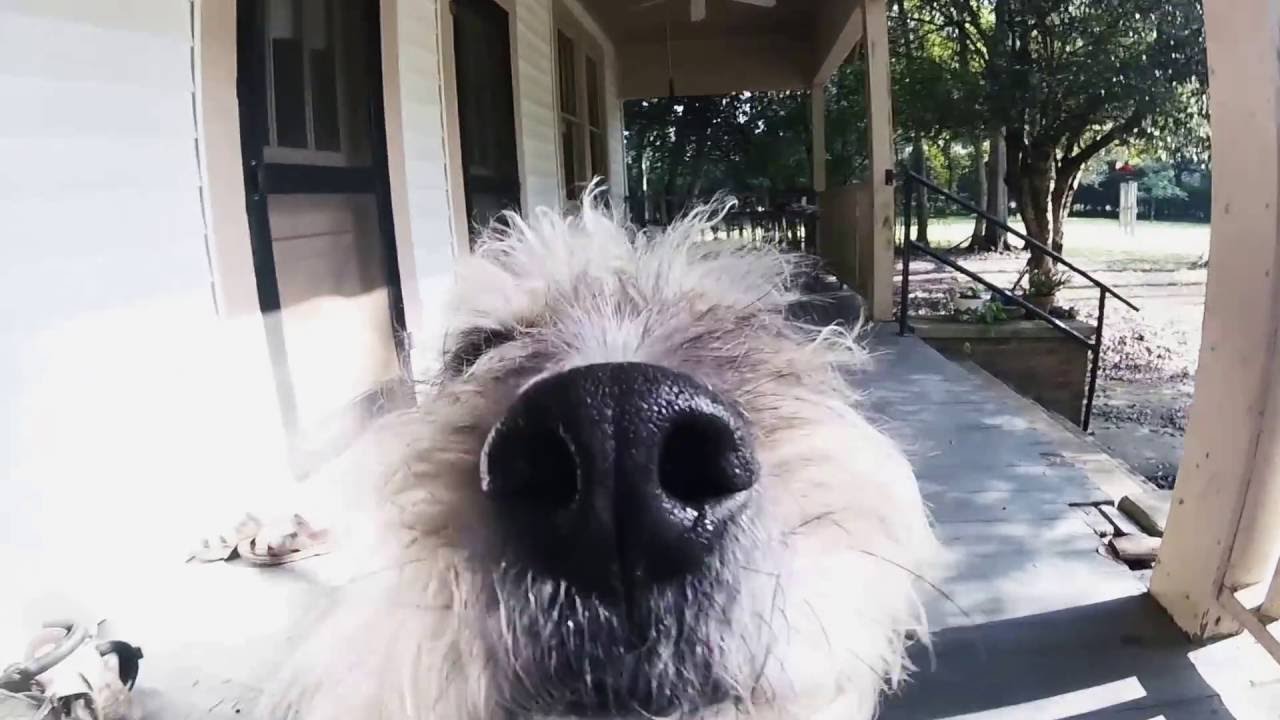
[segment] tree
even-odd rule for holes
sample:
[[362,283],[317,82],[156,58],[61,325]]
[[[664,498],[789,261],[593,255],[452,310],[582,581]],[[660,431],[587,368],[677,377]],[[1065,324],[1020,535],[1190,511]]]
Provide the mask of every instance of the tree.
[[[982,112],[982,71],[985,55],[980,35],[974,33],[961,7],[963,3],[952,0],[897,0],[892,7],[893,15],[890,25],[891,61],[896,123],[901,134],[900,145],[910,146],[907,169],[929,179],[928,146],[933,144],[951,148],[958,142],[970,143],[972,138],[980,134],[985,121]],[[916,200],[917,241],[927,245],[929,205],[925,187],[916,185]],[[951,182],[953,174],[948,167],[947,181]],[[950,161],[944,156],[944,165]]]
[[[972,148],[975,172],[987,153],[987,210],[1000,219],[1013,198],[1030,235],[1055,250],[1063,247],[1063,225],[1087,163],[1118,142],[1149,157],[1170,160],[1178,167],[1204,168],[1207,154],[1206,68],[1200,0],[892,0],[890,33],[896,143],[907,169],[945,168],[948,183],[958,175],[947,161],[932,164],[930,156],[940,147]],[[626,103],[627,149],[631,188],[648,187],[651,196],[665,196],[668,216],[686,199],[719,188],[761,196],[809,187],[812,165],[807,92],[747,93],[711,98],[660,98]],[[828,177],[834,186],[866,176],[864,80],[858,57],[837,72],[828,88]],[[975,248],[1001,249],[1004,235],[993,222],[974,229]],[[1179,183],[1197,208],[1208,191]],[[1161,211],[1184,201],[1161,198]],[[1036,253],[1031,263],[1044,267],[1048,261]]]
[[1167,219],[1204,222],[1209,219],[1211,209],[1209,168],[1206,161],[1188,158],[1171,161],[1163,160],[1163,151],[1142,147],[1116,147],[1097,156],[1087,164],[1082,173],[1074,201],[1074,212],[1091,216],[1116,217],[1121,183],[1137,181],[1139,200],[1144,203],[1149,217]]
[[667,222],[692,201],[704,200],[717,190],[754,195],[766,206],[779,191],[803,191],[811,188],[811,135],[808,92],[780,92],[772,93],[738,93],[729,95],[659,98],[628,101],[625,106],[626,152],[633,213]]
[[[1002,52],[1008,60],[990,88],[987,104],[994,120],[1004,125],[1008,152],[1006,182],[1016,201],[1028,234],[1059,253],[1063,246],[1063,226],[1083,169],[1091,158],[1115,143],[1128,139],[1140,142],[1162,137],[1186,140],[1188,118],[1203,115],[1206,74],[1202,15],[1199,0],[1008,0],[1008,15],[1001,30],[1009,39]],[[1031,265],[1046,268],[1053,264],[1043,253],[1032,252]]]
[[1138,194],[1140,199],[1145,198],[1149,204],[1150,218],[1154,220],[1158,201],[1179,200],[1187,200],[1188,194],[1179,186],[1174,168],[1167,164],[1161,163],[1144,169],[1143,177],[1138,181]]
[[829,156],[828,167],[828,181],[831,186],[840,186],[849,184],[864,178],[868,172],[867,131],[867,115],[864,58],[855,54],[854,58],[839,68],[829,82],[827,89],[826,135]]
[[[999,121],[988,117],[986,130],[989,141],[989,155],[986,167],[986,188],[985,209],[988,215],[999,222],[986,223],[980,240],[975,243],[979,248],[994,251],[1008,250],[1007,232],[1000,226],[1008,222],[1008,190],[1006,182],[1007,164],[1007,151],[1004,128]],[[1000,84],[1000,73],[1007,61],[1009,0],[994,0],[991,28],[985,33],[986,63],[984,70],[984,89],[988,98],[994,96]]]

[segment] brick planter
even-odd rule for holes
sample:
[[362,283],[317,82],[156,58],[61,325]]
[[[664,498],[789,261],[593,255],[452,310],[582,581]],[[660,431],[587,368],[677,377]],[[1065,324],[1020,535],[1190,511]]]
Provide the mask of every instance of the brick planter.
[[[922,318],[911,320],[917,336],[942,353],[954,359],[971,361],[1021,394],[1078,425],[1082,422],[1089,364],[1089,350],[1043,322],[1036,320],[1007,321],[990,325],[960,322],[949,318]],[[1063,322],[1085,338],[1093,338],[1094,325],[1076,321]]]

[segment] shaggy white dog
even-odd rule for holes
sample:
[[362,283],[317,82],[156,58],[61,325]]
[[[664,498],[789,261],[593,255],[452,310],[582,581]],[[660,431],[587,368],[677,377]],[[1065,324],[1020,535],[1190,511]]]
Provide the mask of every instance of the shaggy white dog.
[[311,626],[266,718],[394,720],[594,717],[870,719],[884,690],[897,686],[907,670],[906,647],[924,634],[924,616],[913,589],[937,548],[910,465],[896,446],[861,414],[845,373],[866,360],[845,331],[807,327],[787,319],[797,261],[776,252],[705,240],[725,206],[702,208],[658,235],[631,232],[588,198],[583,212],[567,218],[543,211],[493,229],[459,271],[444,369],[415,413],[394,418],[380,432],[402,444],[406,460],[377,490],[360,522],[380,533],[379,556],[393,569],[352,584],[321,623]]

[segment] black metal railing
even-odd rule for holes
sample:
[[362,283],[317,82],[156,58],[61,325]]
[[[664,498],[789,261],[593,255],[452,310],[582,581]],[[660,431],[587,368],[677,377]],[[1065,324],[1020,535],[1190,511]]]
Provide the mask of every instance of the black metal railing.
[[[1136,312],[1139,308],[1108,285],[1074,264],[1045,245],[992,216],[980,208],[913,172],[906,172],[903,183],[903,270],[900,288],[899,333],[904,336],[910,332],[908,313],[910,266],[912,251],[921,253],[976,282],[1027,312],[1029,316],[1044,321],[1059,332],[1087,348],[1091,356],[1085,405],[1081,426],[1084,431],[1089,429],[1095,394],[1102,348],[1106,301],[1109,294]],[[1091,340],[1061,321],[1008,290],[1002,288],[947,256],[911,239],[912,210],[916,184],[923,185],[927,191],[936,193],[1024,242],[1027,249],[1034,248],[1092,284],[1099,292],[1095,331]]]

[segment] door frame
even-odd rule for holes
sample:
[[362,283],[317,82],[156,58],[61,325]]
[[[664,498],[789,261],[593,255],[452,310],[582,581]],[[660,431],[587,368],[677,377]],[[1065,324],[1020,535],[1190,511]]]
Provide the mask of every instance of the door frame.
[[[462,157],[461,124],[456,67],[457,59],[453,26],[452,1],[441,1],[439,5],[438,25],[442,71],[440,81],[442,85],[445,109],[443,116],[446,145],[446,168],[454,242],[454,251],[459,256],[470,254],[472,248],[467,213]],[[515,0],[491,0],[507,11],[511,61],[512,87],[515,128],[517,173],[520,181],[520,202],[523,209],[529,209],[528,186],[524,141],[521,83],[519,69],[519,3]]]
[[286,431],[291,436],[298,430],[297,403],[280,313],[282,306],[268,212],[269,194],[371,192],[375,197],[379,235],[384,264],[393,341],[402,376],[409,377],[409,347],[391,198],[382,61],[380,1],[360,0],[367,32],[370,129],[370,165],[366,167],[330,167],[264,162],[267,132],[266,119],[266,44],[261,41],[262,21],[261,0],[236,0],[237,90],[245,205],[257,295],[274,372],[279,403]]
[[[504,77],[497,84],[510,86],[510,122],[512,161],[511,170],[514,176],[510,180],[515,184],[505,192],[490,185],[489,192],[473,183],[489,185],[485,178],[469,177],[464,165],[462,177],[464,211],[470,224],[473,219],[475,195],[492,195],[494,191],[513,200],[517,211],[523,210],[525,203],[524,178],[522,178],[518,136],[519,132],[517,98],[515,87],[518,66],[516,62],[516,49],[512,37],[514,23],[512,15],[505,5],[497,0],[451,0],[452,21],[454,61],[451,72],[456,82],[461,69],[457,59],[457,32],[458,12],[463,5],[471,6],[473,15],[493,14],[486,20],[497,21],[499,13],[508,44],[505,50],[507,60]],[[455,109],[459,119],[458,124],[461,154],[465,156],[468,137],[471,132],[461,116],[461,106],[460,101]],[[494,65],[493,69],[501,69],[501,65]]]

